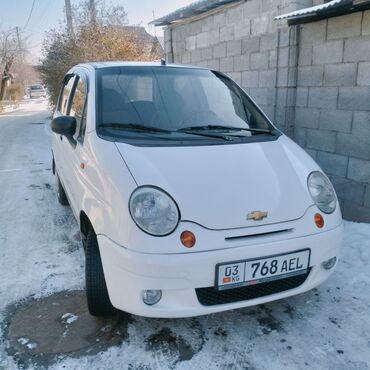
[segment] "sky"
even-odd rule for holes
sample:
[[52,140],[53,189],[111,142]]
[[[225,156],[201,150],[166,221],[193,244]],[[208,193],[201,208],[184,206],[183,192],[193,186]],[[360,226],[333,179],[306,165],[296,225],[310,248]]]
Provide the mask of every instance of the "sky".
[[[0,5],[2,10],[0,13],[0,30],[7,29],[18,26],[22,31],[24,36],[28,36],[27,41],[27,45],[33,55],[33,60],[38,59],[41,55],[41,48],[43,39],[46,31],[53,28],[58,27],[59,21],[65,21],[64,6],[65,0],[35,0],[34,8],[31,13],[33,0],[0,0]],[[194,0],[106,0],[107,4],[123,5],[128,15],[130,24],[140,24],[146,27],[149,32],[158,36],[162,36],[163,32],[161,27],[155,29],[153,26],[148,27],[148,23],[153,20],[153,12],[156,19],[186,5],[194,2]],[[84,0],[71,0],[73,6]]]

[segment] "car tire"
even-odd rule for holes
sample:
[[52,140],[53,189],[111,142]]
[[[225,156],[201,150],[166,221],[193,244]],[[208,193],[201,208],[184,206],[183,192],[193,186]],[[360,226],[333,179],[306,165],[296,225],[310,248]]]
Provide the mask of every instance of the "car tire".
[[85,271],[86,293],[88,309],[91,315],[96,316],[110,316],[116,313],[116,309],[112,305],[109,296],[106,283],[101,258],[97,238],[94,230],[90,227],[86,241],[86,254],[85,258],[86,262]]
[[69,202],[66,194],[62,184],[58,175],[57,176],[57,195],[59,203],[64,206],[68,206],[69,204]]

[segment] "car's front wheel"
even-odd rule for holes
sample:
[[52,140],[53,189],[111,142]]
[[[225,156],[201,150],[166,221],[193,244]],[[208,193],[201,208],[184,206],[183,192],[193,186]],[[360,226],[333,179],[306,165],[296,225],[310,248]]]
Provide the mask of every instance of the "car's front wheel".
[[104,274],[100,253],[97,238],[94,230],[90,227],[86,241],[86,265],[85,269],[86,291],[88,308],[91,315],[96,316],[107,316],[112,315],[117,311],[112,305],[109,297]]

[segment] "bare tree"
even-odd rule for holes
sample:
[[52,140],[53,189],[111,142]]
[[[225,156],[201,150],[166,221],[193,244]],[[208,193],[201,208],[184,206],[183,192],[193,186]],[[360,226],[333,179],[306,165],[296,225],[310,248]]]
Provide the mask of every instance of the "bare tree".
[[7,84],[7,83],[11,78],[11,70],[14,63],[19,62],[24,62],[25,54],[26,50],[24,46],[25,40],[21,37],[20,31],[18,27],[4,31],[0,31],[0,100],[3,100]]
[[59,30],[50,31],[44,43],[43,48],[44,57],[40,69],[41,75],[44,82],[49,88],[52,104],[56,104],[61,82],[65,74],[72,66],[84,62],[108,60],[144,60],[148,61],[158,59],[162,56],[162,51],[158,46],[155,38],[147,34],[143,28],[128,26],[127,15],[122,6],[114,6],[106,7],[105,2],[101,0],[94,3],[94,17],[91,16],[91,1],[89,0],[74,8],[75,37],[71,37],[68,31],[63,27]]

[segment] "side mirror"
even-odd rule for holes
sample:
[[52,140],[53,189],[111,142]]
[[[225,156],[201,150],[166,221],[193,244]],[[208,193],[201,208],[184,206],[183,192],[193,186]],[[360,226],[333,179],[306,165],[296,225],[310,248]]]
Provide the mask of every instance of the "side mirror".
[[54,118],[51,123],[51,128],[54,133],[68,137],[72,137],[75,134],[76,130],[77,123],[75,117],[67,116],[61,116]]

